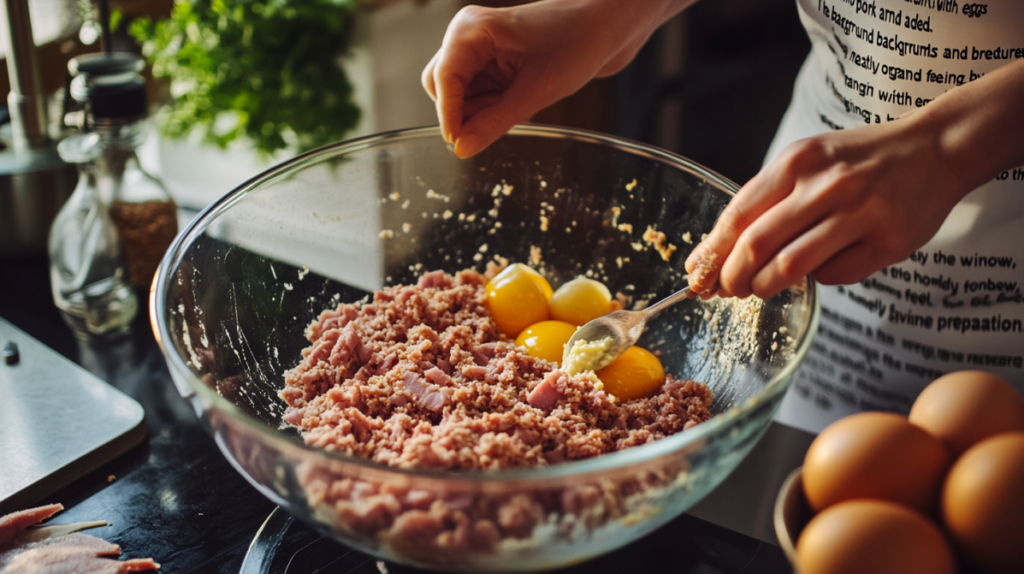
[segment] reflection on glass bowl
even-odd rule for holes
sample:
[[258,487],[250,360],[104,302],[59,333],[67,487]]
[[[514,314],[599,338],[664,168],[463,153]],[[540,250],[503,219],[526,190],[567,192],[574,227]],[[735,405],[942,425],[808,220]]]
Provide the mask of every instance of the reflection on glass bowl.
[[[230,192],[202,213],[174,243],[158,271],[151,297],[152,323],[179,392],[190,400],[235,468],[265,495],[294,515],[345,543],[369,553],[421,567],[468,571],[540,570],[578,562],[622,546],[661,526],[699,501],[737,466],[766,428],[811,340],[818,314],[814,285],[809,279],[768,301],[694,300],[678,305],[653,322],[640,344],[659,353],[668,373],[708,383],[715,396],[710,421],[665,439],[599,457],[540,468],[482,472],[449,472],[397,469],[308,446],[281,420],[283,373],[300,361],[306,327],[326,308],[359,300],[382,286],[411,283],[426,270],[485,270],[488,261],[532,262],[556,286],[582,274],[597,278],[635,303],[655,301],[685,285],[683,262],[695,243],[708,231],[738,186],[683,158],[651,147],[587,132],[526,124],[471,160],[457,160],[433,128],[404,130],[336,144],[283,163]],[[648,228],[666,235],[661,249],[642,239]]]

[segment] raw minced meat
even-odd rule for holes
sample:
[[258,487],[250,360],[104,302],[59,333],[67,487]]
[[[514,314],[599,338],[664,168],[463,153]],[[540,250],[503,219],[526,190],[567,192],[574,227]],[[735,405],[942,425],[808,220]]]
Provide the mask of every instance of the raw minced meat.
[[487,311],[484,287],[487,277],[468,269],[450,276],[438,270],[421,276],[417,285],[387,287],[375,293],[372,301],[339,305],[336,309],[324,311],[305,333],[313,345],[303,350],[302,363],[285,373],[286,385],[279,395],[289,404],[283,419],[298,428],[307,444],[374,460],[391,466],[442,469],[495,469],[546,465],[591,457],[653,441],[683,430],[710,418],[711,392],[701,383],[674,380],[670,374],[655,395],[621,404],[603,390],[601,382],[591,371],[567,376],[556,364],[532,357],[501,334]]

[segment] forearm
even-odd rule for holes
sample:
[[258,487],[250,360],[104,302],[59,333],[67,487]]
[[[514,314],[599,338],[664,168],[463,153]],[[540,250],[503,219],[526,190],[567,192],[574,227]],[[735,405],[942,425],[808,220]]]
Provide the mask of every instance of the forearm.
[[596,77],[605,77],[615,74],[628,64],[654,31],[669,19],[698,0],[545,0],[504,9],[527,29],[540,29],[539,20],[549,23],[562,22],[570,28],[546,38],[553,50],[573,47],[590,53],[576,58],[580,63],[589,62],[598,66],[591,72]]
[[622,49],[617,53],[615,58],[597,73],[597,77],[605,77],[617,73],[629,64],[654,31],[677,14],[698,0],[639,0],[633,1],[611,0],[597,0],[598,4],[606,5],[605,10],[624,10],[631,13],[619,16],[642,24],[635,28],[635,34],[630,38],[622,42]]
[[625,24],[639,25],[652,31],[698,0],[544,0],[517,7],[536,6],[557,7],[593,14],[595,19],[584,23],[591,25],[599,24],[602,20],[620,28]]
[[[671,18],[698,0],[553,0],[557,1],[565,1],[597,6],[613,21],[621,25],[623,21],[631,21],[641,23],[647,29],[648,33],[652,32]],[[631,20],[622,20],[627,17]]]
[[958,179],[964,194],[996,176],[1003,171],[1024,164],[1024,60],[1019,60],[987,74],[981,78],[947,92],[907,118],[911,122],[933,127],[939,135],[938,145],[951,170]]

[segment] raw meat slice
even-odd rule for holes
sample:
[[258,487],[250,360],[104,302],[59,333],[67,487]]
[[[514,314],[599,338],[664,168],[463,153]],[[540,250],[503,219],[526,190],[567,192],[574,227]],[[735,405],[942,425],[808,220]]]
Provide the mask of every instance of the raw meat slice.
[[63,506],[59,504],[53,504],[45,506],[19,511],[0,517],[0,546],[4,545],[15,537],[18,532],[36,524],[63,510]]
[[[0,544],[0,574],[117,574],[160,569],[159,565],[149,558],[120,561],[104,558],[119,556],[120,546],[95,537],[75,532],[40,540],[17,534],[63,509],[61,505],[57,504],[16,512],[0,518],[0,536],[4,536]],[[53,532],[61,532],[56,527]]]
[[[75,544],[67,545],[59,541],[75,534],[53,539],[56,543],[43,545],[20,552],[5,566],[0,570],[0,574],[119,574],[159,569],[159,565],[148,559],[138,559],[123,561],[117,561],[89,554],[89,548]],[[77,535],[86,538],[94,538],[89,535]]]

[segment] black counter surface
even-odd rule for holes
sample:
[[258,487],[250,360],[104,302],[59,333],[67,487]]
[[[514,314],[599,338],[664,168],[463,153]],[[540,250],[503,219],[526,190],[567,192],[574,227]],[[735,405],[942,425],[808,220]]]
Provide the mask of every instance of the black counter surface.
[[[325,537],[288,515],[256,491],[227,463],[187,402],[177,394],[143,312],[136,318],[131,336],[114,342],[78,342],[62,321],[51,300],[46,257],[0,259],[0,316],[140,402],[145,411],[149,434],[140,446],[39,502],[65,505],[58,522],[105,520],[111,525],[88,532],[120,545],[123,558],[151,557],[162,565],[163,573],[348,573],[365,574],[410,573],[418,570],[375,559]],[[559,572],[574,573],[667,572],[683,574],[770,574],[791,572],[779,547],[685,514],[654,533],[622,549]]]

